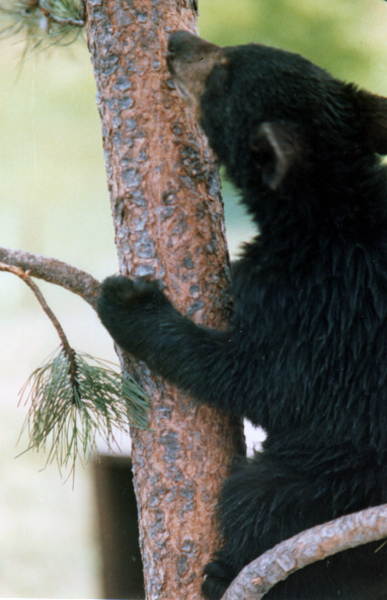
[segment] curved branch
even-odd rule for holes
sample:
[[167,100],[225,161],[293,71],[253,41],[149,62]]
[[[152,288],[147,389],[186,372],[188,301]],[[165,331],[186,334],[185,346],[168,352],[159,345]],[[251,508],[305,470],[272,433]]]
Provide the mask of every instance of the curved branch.
[[289,539],[279,544],[253,561],[242,570],[229,587],[223,596],[221,600],[261,600],[274,585],[285,579],[294,572],[312,563],[342,551],[370,542],[380,540],[387,537],[387,505],[382,505],[348,515],[304,531]]
[[40,255],[22,251],[3,248],[0,248],[0,261],[8,265],[19,267],[24,271],[28,271],[29,275],[63,287],[68,290],[80,296],[96,310],[96,301],[101,283],[87,273],[63,262],[52,258],[48,258]]

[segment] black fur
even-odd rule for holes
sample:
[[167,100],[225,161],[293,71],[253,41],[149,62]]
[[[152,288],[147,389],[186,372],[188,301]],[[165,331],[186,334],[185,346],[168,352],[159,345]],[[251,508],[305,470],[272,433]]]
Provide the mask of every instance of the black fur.
[[[264,452],[241,464],[224,486],[219,502],[219,517],[225,544],[205,570],[204,595],[211,600],[218,600],[242,567],[275,544],[303,530],[352,511],[387,502],[387,175],[376,152],[387,153],[387,101],[339,81],[299,56],[258,45],[220,49],[182,31],[172,35],[169,45],[169,68],[187,92],[194,67],[204,57],[210,63],[198,101],[201,125],[231,180],[241,189],[243,202],[257,223],[261,235],[246,246],[233,274],[234,313],[228,331],[220,332],[199,327],[177,312],[155,282],[132,281],[120,276],[105,280],[98,303],[101,320],[121,347],[148,363],[149,367],[202,401],[247,418],[267,431]],[[387,548],[375,553],[371,544],[337,555],[299,571],[271,590],[267,600],[387,600]]]

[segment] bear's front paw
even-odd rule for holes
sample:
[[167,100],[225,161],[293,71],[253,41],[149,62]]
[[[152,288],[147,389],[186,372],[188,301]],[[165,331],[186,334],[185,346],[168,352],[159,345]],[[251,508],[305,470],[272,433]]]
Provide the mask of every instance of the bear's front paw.
[[111,276],[104,280],[102,284],[98,300],[98,304],[124,304],[126,300],[130,300],[133,294],[134,282],[131,280],[123,276]]
[[142,308],[150,304],[159,306],[169,302],[161,290],[157,281],[152,281],[144,279],[131,280],[123,276],[113,276],[107,278],[102,284],[98,300],[98,311],[101,315],[107,310],[114,308],[120,310],[125,309],[129,311]]
[[97,302],[97,310],[102,323],[107,329],[117,344],[127,351],[144,359],[148,356],[154,335],[162,319],[167,320],[174,311],[171,303],[160,289],[158,282],[145,279],[139,279],[134,281],[122,276],[114,276],[108,278],[102,283]]

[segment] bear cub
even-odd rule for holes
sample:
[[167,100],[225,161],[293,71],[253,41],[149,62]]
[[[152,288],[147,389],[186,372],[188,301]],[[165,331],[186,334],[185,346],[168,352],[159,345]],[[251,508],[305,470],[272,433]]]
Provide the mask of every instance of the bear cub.
[[[190,105],[230,180],[241,190],[241,199],[256,223],[260,235],[245,246],[240,260],[234,265],[232,291],[235,309],[227,331],[214,331],[196,325],[177,311],[155,282],[113,276],[104,282],[98,303],[99,316],[119,346],[147,364],[152,370],[200,400],[264,427],[267,433],[263,452],[241,462],[223,487],[217,508],[223,538],[220,549],[206,567],[202,593],[208,600],[219,600],[234,577],[248,563],[278,543],[306,529],[351,512],[387,502],[387,172],[379,156],[387,153],[387,100],[340,81],[298,55],[256,44],[222,48],[180,30],[169,37],[167,64],[178,89]],[[275,586],[266,596],[268,600],[387,600],[387,546],[368,544],[336,555],[302,569]]]

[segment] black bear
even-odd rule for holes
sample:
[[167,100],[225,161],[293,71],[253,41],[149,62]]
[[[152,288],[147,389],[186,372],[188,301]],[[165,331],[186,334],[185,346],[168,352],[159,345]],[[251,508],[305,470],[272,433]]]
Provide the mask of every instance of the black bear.
[[[148,364],[151,369],[200,400],[260,425],[268,432],[263,452],[238,464],[234,474],[225,482],[218,504],[223,544],[211,563],[206,566],[202,593],[210,600],[218,600],[243,566],[281,541],[305,529],[354,511],[387,502],[387,174],[379,155],[387,153],[387,100],[342,82],[300,56],[257,44],[221,48],[181,30],[170,37],[167,62],[177,86],[195,111],[208,140],[231,181],[241,190],[242,200],[258,226],[259,235],[244,247],[242,258],[233,267],[234,312],[227,332],[201,328],[177,311],[155,282],[114,277],[105,280],[98,302],[100,319],[120,346]],[[322,560],[290,576],[267,593],[268,600],[387,600],[387,546],[370,544]]]

